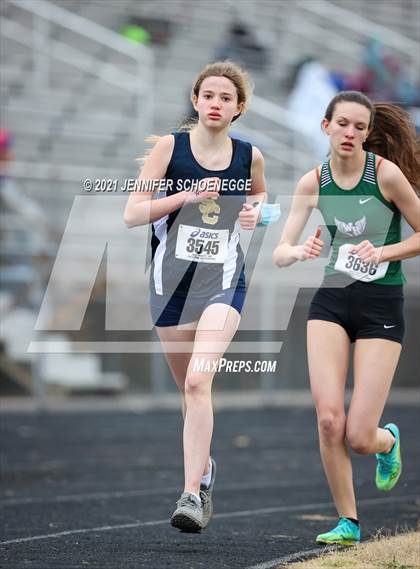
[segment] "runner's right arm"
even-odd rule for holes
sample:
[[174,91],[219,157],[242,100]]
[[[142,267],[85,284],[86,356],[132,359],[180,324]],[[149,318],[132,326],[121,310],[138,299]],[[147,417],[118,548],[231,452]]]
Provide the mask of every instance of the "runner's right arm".
[[292,203],[291,210],[288,217],[280,240],[273,254],[274,263],[279,267],[285,267],[290,265],[297,261],[303,261],[309,259],[314,259],[320,255],[323,243],[319,238],[319,233],[308,238],[303,245],[296,245],[299,239],[312,211],[317,205],[319,189],[316,172],[313,170],[303,176],[299,181],[296,188]]
[[[207,190],[200,192],[199,198],[192,192],[181,191],[169,196],[156,200],[152,199],[155,191],[135,191],[130,194],[124,213],[124,221],[128,228],[149,224],[182,207],[186,202],[197,201],[207,198],[214,198],[218,196],[218,191],[213,191]],[[147,158],[139,176],[138,180],[151,180],[158,181],[164,178],[173,153],[174,143],[174,135],[165,135],[158,140]]]

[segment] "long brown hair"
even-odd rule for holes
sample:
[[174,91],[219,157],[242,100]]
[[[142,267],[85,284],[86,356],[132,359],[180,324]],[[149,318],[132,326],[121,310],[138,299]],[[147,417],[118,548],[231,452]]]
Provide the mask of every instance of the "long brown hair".
[[344,91],[337,94],[330,102],[325,113],[325,118],[331,121],[336,105],[341,102],[354,102],[366,107],[371,113],[369,128],[370,132],[363,146],[364,150],[373,152],[393,162],[399,167],[410,183],[416,190],[420,192],[420,140],[416,133],[414,125],[408,113],[397,105],[382,102],[374,103],[365,95],[357,91]]

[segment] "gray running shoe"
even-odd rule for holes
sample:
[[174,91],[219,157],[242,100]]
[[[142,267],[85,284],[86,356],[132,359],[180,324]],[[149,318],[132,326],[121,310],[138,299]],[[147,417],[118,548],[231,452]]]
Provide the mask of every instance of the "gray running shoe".
[[216,464],[214,459],[210,457],[212,465],[212,472],[210,484],[208,488],[203,485],[200,486],[200,497],[202,502],[203,510],[203,529],[207,526],[212,517],[213,513],[213,507],[212,496],[214,485],[216,473]]
[[196,500],[192,494],[185,491],[177,502],[177,507],[171,518],[171,525],[179,529],[183,532],[192,533],[198,533],[204,528],[203,515],[203,506],[198,504]]

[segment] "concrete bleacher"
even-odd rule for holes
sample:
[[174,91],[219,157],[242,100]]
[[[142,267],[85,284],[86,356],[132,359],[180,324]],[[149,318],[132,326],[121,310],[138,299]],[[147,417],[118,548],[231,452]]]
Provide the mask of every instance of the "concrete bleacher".
[[[242,3],[240,8],[229,0],[220,0],[215,7],[201,0],[142,1],[126,0],[111,2],[72,0],[54,0],[52,4],[115,32],[135,18],[164,20],[169,24],[167,41],[151,45],[155,62],[152,87],[154,110],[144,112],[137,96],[98,76],[88,66],[81,69],[70,63],[80,64],[76,55],[66,62],[53,56],[57,47],[50,46],[50,56],[39,57],[38,49],[42,42],[23,45],[9,34],[1,36],[2,81],[0,87],[2,98],[2,122],[14,135],[16,160],[21,163],[54,165],[54,178],[43,180],[45,192],[54,196],[48,204],[56,210],[64,204],[63,196],[48,192],[48,184],[56,186],[64,168],[73,166],[75,182],[88,170],[96,177],[107,176],[110,170],[123,179],[136,173],[135,158],[143,154],[148,133],[164,134],[174,129],[187,111],[187,99],[192,80],[197,71],[211,59],[224,40],[227,28],[232,20],[239,17],[256,31],[258,40],[266,44],[271,59],[266,72],[252,71],[256,94],[276,103],[284,103],[291,67],[302,57],[311,54],[333,69],[355,70],[367,35],[346,27],[345,23],[321,17],[312,8],[320,2],[273,2],[269,0]],[[396,3],[373,1],[367,4],[352,0],[341,0],[322,4],[346,9],[348,14],[356,13],[414,40],[418,37],[418,3],[411,0]],[[276,186],[292,187],[297,175],[287,167],[290,156],[284,151],[290,144],[291,134],[276,123],[265,120],[251,109],[238,126],[252,138],[261,134],[274,139],[280,146],[267,153],[267,179]],[[93,55],[90,66],[109,65],[131,77],[134,85],[139,79],[139,68],[115,50],[94,42],[62,26],[50,24],[51,38],[79,51],[83,56]],[[2,5],[2,14],[6,23],[18,24],[31,33],[35,16],[6,0]],[[80,189],[80,183],[73,186],[67,184],[68,205]],[[41,83],[44,71],[48,70],[47,84]],[[29,182],[20,180],[27,191]]]
[[[30,160],[86,164],[91,156],[95,166],[105,165],[96,159],[104,147],[108,150],[116,133],[128,133],[124,141],[119,141],[118,154],[129,161],[143,152],[145,132],[132,133],[128,127],[133,126],[132,115],[136,107],[128,93],[121,91],[118,87],[51,57],[48,63],[50,70],[49,85],[41,88],[31,70],[34,65],[29,49],[11,40],[2,38],[3,63],[7,62],[1,93],[6,96],[3,111],[7,127],[17,131],[16,140],[18,146],[23,135],[18,115],[23,112],[28,130],[37,133],[40,139],[52,131],[50,145],[41,144],[36,152],[32,144],[22,144],[22,152],[28,152]],[[227,27],[238,12],[232,2],[220,1],[216,10],[206,2],[182,0],[146,2],[121,1],[117,3],[89,2],[57,0],[53,3],[116,32],[134,17],[166,19],[171,25],[167,45],[152,45],[156,64],[154,75],[154,119],[151,126],[153,132],[164,133],[174,128],[186,112],[188,92],[194,75],[211,57],[224,40]],[[256,3],[247,3],[239,16],[260,31],[260,39],[269,38],[270,65],[265,73],[252,72],[257,94],[277,103],[284,102],[287,78],[294,63],[310,53],[333,68],[355,69],[365,37],[351,30],[344,30],[337,21],[336,29],[297,3],[289,2],[280,8],[278,3],[266,0]],[[381,3],[381,10],[375,10],[379,3],[371,2],[362,10],[360,1],[346,0],[335,4],[367,17],[415,39],[418,28],[415,16],[419,12],[415,2]],[[121,61],[118,52],[105,49],[61,27],[51,26],[54,39],[102,58],[105,63],[115,65],[131,74],[135,83],[137,71],[132,65]],[[30,28],[30,14],[6,2],[6,17]],[[318,38],[327,36],[340,39],[348,49],[346,58],[337,41],[337,50],[325,49]],[[101,133],[101,146],[93,144],[89,153],[90,130]],[[79,138],[79,145],[70,139],[67,145],[59,139],[73,133]],[[310,37],[315,27],[319,30],[318,37]],[[41,114],[45,112],[52,113],[44,122]],[[69,153],[69,147],[74,149],[74,158]],[[118,163],[124,173],[123,164],[118,157]],[[100,114],[108,114],[106,121]],[[272,164],[268,159],[268,172]]]
[[420,6],[417,0],[405,0],[397,2],[383,2],[383,0],[371,0],[368,2],[359,2],[352,0],[332,0],[332,3],[340,7],[363,17],[371,21],[382,25],[393,31],[397,31],[406,37],[418,41],[420,37],[419,19],[420,17]]

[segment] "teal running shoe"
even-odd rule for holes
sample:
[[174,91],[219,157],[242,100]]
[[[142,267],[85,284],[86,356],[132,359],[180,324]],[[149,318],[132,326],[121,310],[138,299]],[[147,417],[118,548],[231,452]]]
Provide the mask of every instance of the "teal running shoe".
[[360,527],[350,520],[344,517],[340,517],[337,526],[328,532],[321,534],[316,537],[316,543],[323,544],[353,545],[360,542],[361,536]]
[[389,423],[382,428],[389,430],[395,438],[395,442],[391,450],[387,453],[377,453],[376,484],[377,488],[382,491],[389,491],[395,486],[398,481],[402,471],[402,465],[400,447],[400,437],[398,427],[393,423]]

